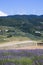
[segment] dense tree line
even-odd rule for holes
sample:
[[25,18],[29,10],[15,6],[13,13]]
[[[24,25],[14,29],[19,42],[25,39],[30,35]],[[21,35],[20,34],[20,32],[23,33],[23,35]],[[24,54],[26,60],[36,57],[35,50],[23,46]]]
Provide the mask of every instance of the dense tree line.
[[10,26],[15,27],[25,32],[30,32],[31,33],[36,30],[41,31],[43,30],[43,15],[39,16],[35,15],[12,15],[14,16],[1,17],[0,18],[0,26]]

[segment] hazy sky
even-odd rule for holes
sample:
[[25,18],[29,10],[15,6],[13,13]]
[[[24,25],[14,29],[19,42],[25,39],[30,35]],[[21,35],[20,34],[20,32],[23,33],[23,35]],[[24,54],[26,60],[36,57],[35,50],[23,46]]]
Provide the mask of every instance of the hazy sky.
[[1,11],[8,14],[9,15],[22,14],[35,14],[39,15],[43,14],[43,0],[0,0],[0,11]]

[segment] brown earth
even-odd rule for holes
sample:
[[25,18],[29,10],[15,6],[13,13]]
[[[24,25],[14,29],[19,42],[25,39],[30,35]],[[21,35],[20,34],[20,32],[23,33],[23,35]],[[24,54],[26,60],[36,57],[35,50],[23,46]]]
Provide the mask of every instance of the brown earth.
[[[32,43],[30,44],[34,43],[38,43],[35,41],[21,41],[23,42],[19,41],[21,42],[16,41],[18,42],[11,41],[13,42],[9,42],[2,44],[0,44],[0,51],[2,49],[6,50],[13,49],[43,49],[43,46],[36,46],[38,45],[34,46],[36,45],[32,46],[26,45],[25,44],[29,43],[27,44]],[[22,44],[23,46],[20,45]],[[23,44],[24,44],[25,45],[23,45]]]

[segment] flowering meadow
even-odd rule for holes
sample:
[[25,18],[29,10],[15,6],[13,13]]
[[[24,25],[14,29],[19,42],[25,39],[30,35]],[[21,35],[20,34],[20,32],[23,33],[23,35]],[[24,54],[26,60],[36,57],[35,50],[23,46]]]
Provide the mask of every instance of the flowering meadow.
[[43,65],[43,49],[36,49],[34,50],[0,50],[0,65]]

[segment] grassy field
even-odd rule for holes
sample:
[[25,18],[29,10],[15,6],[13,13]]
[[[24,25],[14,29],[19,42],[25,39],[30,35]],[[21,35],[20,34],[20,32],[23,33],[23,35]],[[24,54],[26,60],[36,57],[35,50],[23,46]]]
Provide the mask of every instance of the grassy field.
[[0,45],[2,43],[14,41],[27,41],[25,40],[30,41],[30,40],[35,41],[42,41],[43,43],[43,38],[35,38],[31,37],[33,38],[22,36],[14,36],[7,38],[7,36],[0,35]]
[[0,35],[0,45],[2,43],[14,41],[22,41],[31,40],[31,39],[27,37],[17,36],[13,36],[9,38],[8,38],[5,36]]

